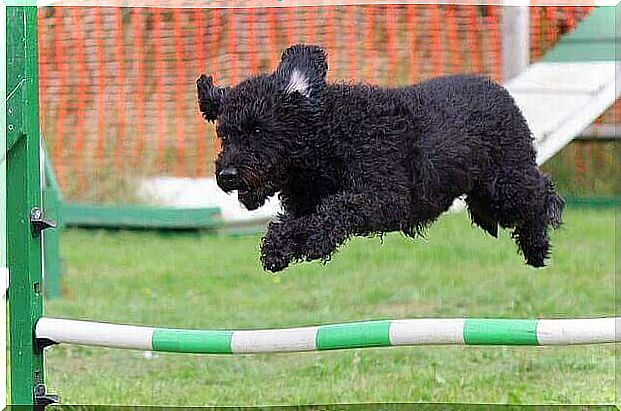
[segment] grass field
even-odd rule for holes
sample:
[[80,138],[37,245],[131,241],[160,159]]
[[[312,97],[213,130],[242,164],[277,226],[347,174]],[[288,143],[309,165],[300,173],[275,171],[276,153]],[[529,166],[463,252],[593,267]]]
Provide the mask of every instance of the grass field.
[[[467,316],[502,317],[562,317],[614,315],[614,213],[610,211],[567,211],[565,227],[554,234],[555,252],[550,267],[538,271],[524,265],[506,231],[498,241],[471,227],[465,214],[447,215],[428,231],[427,239],[413,242],[395,233],[380,239],[354,239],[327,265],[303,264],[275,277],[262,272],[258,264],[258,235],[241,237],[190,234],[182,235],[128,232],[65,231],[61,249],[66,267],[65,298],[47,303],[47,315],[161,326],[208,328],[268,328],[370,319]],[[141,352],[71,346],[52,347],[47,356],[47,383],[49,391],[59,393],[65,404],[250,405],[410,401],[501,403],[612,403],[614,399],[614,354],[612,346],[570,347],[404,347],[316,353],[239,356],[208,356],[161,354],[150,357]]]

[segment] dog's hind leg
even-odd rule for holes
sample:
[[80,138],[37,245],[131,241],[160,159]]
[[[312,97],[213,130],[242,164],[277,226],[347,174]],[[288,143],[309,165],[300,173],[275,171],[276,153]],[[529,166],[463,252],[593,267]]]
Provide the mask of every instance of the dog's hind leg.
[[498,221],[491,211],[488,202],[473,195],[468,195],[465,199],[472,222],[478,226],[489,234],[494,237],[498,237]]
[[550,227],[555,228],[560,225],[564,201],[555,193],[553,183],[533,165],[522,169],[501,170],[488,184],[488,191],[490,195],[490,207],[492,214],[496,217],[503,228],[514,228],[512,235],[528,264],[534,267],[543,267],[549,255],[550,245],[548,230]]
[[539,176],[541,184],[544,186],[541,201],[536,202],[540,207],[532,211],[530,219],[516,226],[512,235],[524,255],[528,264],[534,267],[541,267],[545,265],[545,260],[549,257],[550,249],[549,228],[558,228],[561,224],[564,205],[564,200],[556,194],[553,183],[548,177],[535,170]]
[[536,267],[544,267],[545,261],[549,256],[550,248],[550,244],[547,226],[545,222],[545,217],[541,215],[516,227],[512,234],[512,236],[525,257],[527,264]]

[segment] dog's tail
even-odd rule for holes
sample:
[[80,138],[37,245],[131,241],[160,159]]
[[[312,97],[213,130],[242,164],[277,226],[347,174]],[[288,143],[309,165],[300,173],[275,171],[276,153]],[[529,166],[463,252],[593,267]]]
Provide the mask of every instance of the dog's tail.
[[547,224],[551,226],[556,229],[561,226],[562,222],[562,216],[565,205],[565,200],[560,196],[556,192],[555,186],[551,179],[547,176],[544,176],[546,183],[547,190],[546,191],[545,205],[545,209]]

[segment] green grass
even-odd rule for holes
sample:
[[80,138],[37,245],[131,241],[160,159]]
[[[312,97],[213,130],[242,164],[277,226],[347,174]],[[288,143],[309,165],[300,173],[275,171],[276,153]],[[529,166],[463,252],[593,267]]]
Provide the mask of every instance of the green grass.
[[[554,234],[555,251],[549,268],[535,270],[524,265],[506,231],[498,241],[470,226],[465,214],[445,216],[429,230],[426,240],[411,241],[395,233],[380,239],[356,239],[347,244],[326,267],[318,263],[303,264],[276,276],[265,274],[258,265],[258,236],[170,235],[134,232],[66,231],[61,245],[66,267],[64,299],[48,302],[47,313],[51,316],[162,326],[209,328],[270,328],[369,319],[469,316],[500,317],[562,317],[614,315],[614,212],[569,210],[564,228]],[[65,404],[250,405],[411,401],[500,403],[614,403],[614,352],[611,346],[569,347],[401,347],[315,353],[232,356],[208,356],[161,354],[147,360],[142,352],[60,345],[49,350],[47,357],[47,384],[50,392],[58,392]]]

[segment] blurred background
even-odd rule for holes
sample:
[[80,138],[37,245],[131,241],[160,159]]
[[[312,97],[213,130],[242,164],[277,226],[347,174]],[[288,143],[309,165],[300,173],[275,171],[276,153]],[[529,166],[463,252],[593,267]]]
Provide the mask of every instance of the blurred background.
[[[329,53],[329,80],[363,81],[384,85],[406,84],[452,73],[483,73],[500,82],[507,80],[508,65],[521,63],[506,60],[502,25],[504,8],[499,6],[456,6],[452,5],[380,6],[358,6],[240,9],[186,9],[49,7],[40,9],[40,52],[41,124],[49,155],[64,197],[70,201],[101,203],[142,202],[135,192],[142,178],[156,176],[211,177],[218,143],[212,126],[203,122],[198,112],[194,83],[200,73],[212,74],[219,85],[233,85],[250,74],[274,69],[284,48],[298,42],[322,44]],[[543,168],[553,174],[563,194],[583,197],[596,196],[611,197],[617,195],[615,166],[619,153],[614,124],[621,105],[616,104]],[[534,63],[593,11],[594,7],[530,7],[528,17],[528,63]]]

